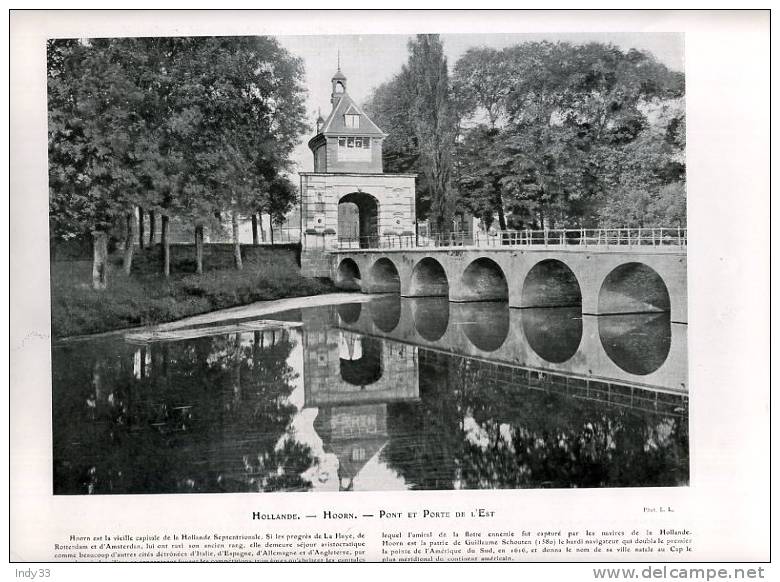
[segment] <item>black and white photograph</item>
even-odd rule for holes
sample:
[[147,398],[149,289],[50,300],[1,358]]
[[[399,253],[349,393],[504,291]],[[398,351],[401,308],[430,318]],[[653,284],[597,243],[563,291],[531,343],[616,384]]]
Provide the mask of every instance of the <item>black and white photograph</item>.
[[296,36],[51,39],[47,47],[53,368],[53,493],[90,494],[684,486],[689,480],[686,268],[685,87],[682,34]]
[[[14,10],[10,16],[10,264],[9,529],[11,562],[52,562],[34,575],[60,579],[72,562],[134,562],[133,580],[155,561],[197,570],[209,562],[522,562],[531,579],[549,579],[543,565],[568,566],[564,580],[693,578],[684,566],[718,561],[757,563],[770,558],[770,401],[769,12],[752,10]],[[15,579],[33,575],[21,565]]]

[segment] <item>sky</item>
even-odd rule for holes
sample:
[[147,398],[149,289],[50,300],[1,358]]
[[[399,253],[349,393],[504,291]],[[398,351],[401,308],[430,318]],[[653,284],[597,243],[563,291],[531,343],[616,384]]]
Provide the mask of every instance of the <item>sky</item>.
[[[334,35],[312,36],[278,36],[279,43],[293,54],[303,59],[305,70],[305,84],[309,91],[306,105],[309,123],[313,128],[319,109],[325,118],[330,112],[331,79],[337,68],[337,60],[340,54],[341,69],[347,78],[347,91],[358,104],[362,104],[376,87],[390,80],[408,59],[407,44],[412,35]],[[562,41],[578,44],[593,42],[612,43],[624,50],[632,48],[648,51],[672,70],[684,71],[684,36],[679,33],[560,33],[494,34],[443,34],[441,37],[450,70],[462,54],[471,47],[484,46],[499,49],[524,42],[547,40],[553,42]],[[306,144],[311,136],[305,136],[292,155],[298,171],[313,171],[313,157]],[[391,132],[393,128],[380,128]]]

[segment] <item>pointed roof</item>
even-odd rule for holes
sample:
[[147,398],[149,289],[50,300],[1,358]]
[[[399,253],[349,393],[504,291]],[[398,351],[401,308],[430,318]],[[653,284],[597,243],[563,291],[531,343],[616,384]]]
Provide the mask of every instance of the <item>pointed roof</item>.
[[332,80],[346,80],[346,77],[342,72],[340,68],[338,68],[338,69],[334,75],[333,74]]
[[[327,135],[343,135],[347,136],[352,135],[386,137],[387,135],[377,126],[371,120],[352,99],[345,91],[341,96],[326,120],[320,133]],[[360,116],[359,127],[355,128],[346,126],[344,118],[344,114],[356,114]]]

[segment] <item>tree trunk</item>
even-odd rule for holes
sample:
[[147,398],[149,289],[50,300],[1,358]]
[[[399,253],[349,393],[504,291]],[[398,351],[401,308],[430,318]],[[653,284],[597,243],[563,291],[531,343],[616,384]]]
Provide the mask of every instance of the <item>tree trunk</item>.
[[241,372],[242,355],[241,334],[239,333],[235,335],[234,342],[234,351],[232,360],[233,392],[233,403],[237,408],[242,399]]
[[142,206],[138,206],[138,222],[139,244],[139,248],[143,249],[145,244],[144,240],[145,236],[144,217],[145,212]]
[[161,221],[162,225],[161,232],[161,256],[163,265],[162,266],[162,273],[164,277],[168,277],[170,274],[170,257],[169,234],[169,217],[163,214]]
[[108,268],[108,264],[107,233],[100,231],[96,231],[92,233],[93,239],[93,259],[92,282],[92,288],[95,290],[104,290],[107,288]]
[[156,215],[154,211],[149,211],[149,222],[150,226],[149,231],[149,246],[152,247],[155,243],[155,238],[156,234],[155,230],[156,226]]
[[135,222],[135,217],[133,213],[126,213],[126,229],[125,246],[123,258],[123,269],[126,275],[131,275],[133,257],[135,244],[136,227]]
[[195,230],[195,239],[196,261],[196,274],[203,274],[203,253],[204,229],[203,225],[196,225]]
[[238,213],[234,211],[231,214],[234,260],[235,268],[242,271],[243,267],[241,256],[241,249],[239,237],[239,230]]
[[259,224],[260,238],[261,242],[266,242],[265,232],[263,227],[262,212],[258,213],[259,220]]
[[270,244],[273,245],[274,243],[274,234],[272,218],[271,218],[269,214],[269,224],[270,240]]
[[257,213],[252,213],[252,228],[253,244],[258,246],[259,242],[258,229],[258,224]]
[[495,199],[498,213],[499,225],[500,229],[503,231],[507,229],[507,225],[505,215],[503,200],[502,194],[500,188],[496,184],[495,189]]

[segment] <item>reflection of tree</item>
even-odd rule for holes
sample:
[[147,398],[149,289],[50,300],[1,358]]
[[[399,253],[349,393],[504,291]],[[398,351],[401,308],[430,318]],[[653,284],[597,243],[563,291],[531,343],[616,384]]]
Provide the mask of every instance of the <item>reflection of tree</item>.
[[299,476],[314,463],[310,449],[283,438],[297,409],[287,402],[296,374],[287,364],[294,342],[277,330],[275,337],[266,333],[227,335],[151,345],[140,348],[119,342],[80,344],[54,349],[54,477],[56,493],[214,492],[219,491],[272,490],[278,488],[305,489],[311,486]]
[[[410,405],[393,417],[389,427],[392,438],[385,451],[386,461],[416,488],[445,488],[449,487],[480,488],[643,486],[679,485],[688,481],[688,437],[687,418],[648,412],[580,399],[544,390],[532,390],[501,378],[496,366],[484,366],[465,358],[439,355],[438,365],[420,364],[421,402]],[[437,384],[435,390],[423,390],[433,383]]]
[[417,489],[452,489],[456,478],[458,459],[462,456],[465,445],[461,429],[462,409],[459,400],[461,396],[449,377],[453,368],[441,369],[420,357],[419,366],[419,376],[420,402],[407,402],[388,404],[388,414],[387,429],[390,439],[381,455],[389,466],[401,474],[410,486]]

